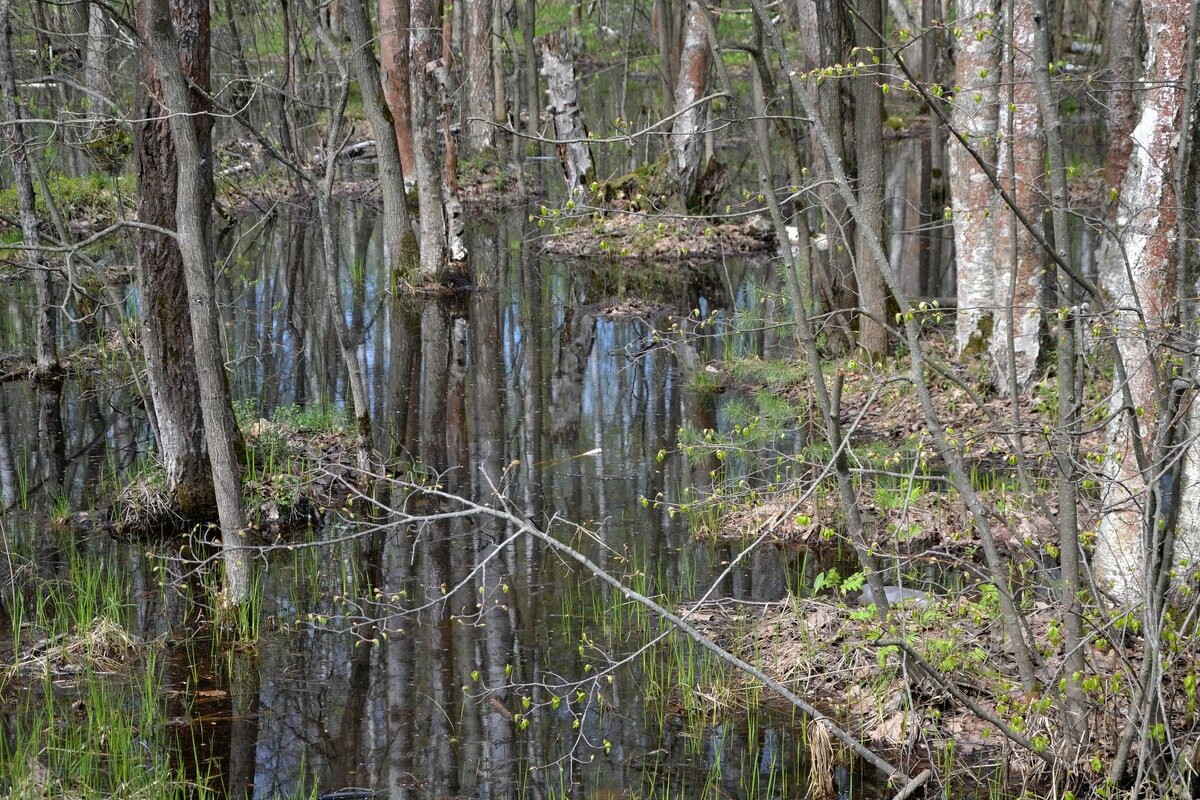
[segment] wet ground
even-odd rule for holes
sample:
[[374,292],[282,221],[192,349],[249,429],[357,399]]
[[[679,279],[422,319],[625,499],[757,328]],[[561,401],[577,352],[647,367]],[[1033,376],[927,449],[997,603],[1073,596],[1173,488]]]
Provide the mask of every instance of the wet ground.
[[[507,522],[475,517],[414,520],[365,505],[326,510],[318,527],[273,533],[257,566],[257,602],[242,627],[258,637],[249,646],[211,626],[202,583],[214,579],[188,560],[177,539],[153,546],[52,528],[49,517],[98,506],[139,473],[152,451],[148,426],[116,347],[68,381],[61,399],[62,484],[40,482],[51,436],[25,384],[6,384],[1,412],[10,432],[19,508],[0,519],[6,549],[32,584],[69,586],[83,563],[114,580],[106,613],[158,653],[151,661],[130,659],[132,684],[153,683],[153,691],[127,694],[130,725],[141,725],[147,758],[166,760],[197,796],[309,797],[355,786],[391,797],[802,797],[807,761],[802,719],[744,707],[721,694],[722,668],[674,635],[624,662],[662,628],[649,614]],[[709,486],[711,463],[689,464],[677,447],[679,428],[718,426],[720,402],[690,388],[694,371],[728,347],[759,352],[774,347],[771,332],[682,338],[674,317],[753,310],[772,278],[769,265],[731,260],[710,269],[681,265],[636,282],[619,268],[541,256],[525,210],[476,218],[468,243],[478,289],[435,300],[396,302],[387,290],[374,214],[360,204],[342,208],[346,302],[368,371],[377,448],[460,496],[489,504],[499,496],[516,517],[531,520],[634,588],[670,607],[703,595],[749,602],[773,600],[812,580],[793,555],[769,550],[722,576],[731,546],[697,543],[683,517],[651,502]],[[312,221],[295,212],[241,223],[218,237],[227,265],[219,286],[233,389],[244,418],[307,420],[303,409],[345,407],[345,382],[318,288],[319,251]],[[43,696],[42,680],[27,670],[4,689],[4,756],[29,751],[30,721],[45,702],[69,709],[88,691],[63,674],[58,690]],[[67,331],[71,339],[110,342],[116,317],[111,308]],[[10,350],[25,338],[20,287],[13,287],[5,345]],[[843,796],[874,797],[850,771],[837,772]],[[53,724],[89,726],[87,705]],[[402,494],[382,488],[374,495],[383,506],[403,503]],[[17,628],[26,642],[39,634],[28,612]]]

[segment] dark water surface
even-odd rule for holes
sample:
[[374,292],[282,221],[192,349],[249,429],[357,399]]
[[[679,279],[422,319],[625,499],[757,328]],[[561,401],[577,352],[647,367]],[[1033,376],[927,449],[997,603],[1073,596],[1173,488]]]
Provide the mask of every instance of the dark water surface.
[[[45,450],[31,391],[18,382],[3,386],[3,415],[17,467],[16,482],[34,510],[0,517],[6,549],[26,554],[42,582],[65,581],[78,563],[101,564],[126,593],[117,613],[134,636],[167,642],[153,670],[160,704],[148,710],[202,796],[305,797],[356,786],[390,797],[660,797],[767,798],[804,796],[803,720],[760,710],[745,714],[719,695],[724,670],[675,635],[610,670],[660,628],[648,614],[530,537],[512,538],[514,525],[472,516],[401,524],[384,512],[327,513],[322,528],[288,532],[285,543],[337,539],[321,548],[279,548],[258,562],[257,644],[245,646],[186,636],[204,615],[187,563],[139,543],[50,531],[46,513],[92,507],[136,472],[152,446],[134,386],[111,386],[103,365],[89,377],[68,382],[61,402],[65,469],[61,501],[38,482]],[[670,607],[703,594],[749,601],[774,600],[805,578],[778,552],[748,560],[718,581],[731,551],[695,541],[684,518],[642,498],[676,500],[709,485],[711,464],[690,465],[676,447],[680,426],[716,427],[718,403],[689,389],[691,371],[727,346],[760,351],[774,347],[771,332],[704,338],[670,349],[654,343],[655,330],[671,339],[672,314],[731,315],[730,300],[752,308],[772,279],[769,266],[735,261],[705,269],[677,265],[651,277],[540,256],[525,211],[474,215],[468,243],[478,289],[445,298],[395,303],[382,270],[377,219],[360,204],[341,208],[345,298],[352,329],[361,333],[378,449],[436,474],[446,490],[488,504],[499,491],[515,515],[532,520],[638,590]],[[219,290],[235,398],[252,419],[286,407],[345,406],[348,392],[319,288],[320,251],[313,221],[296,212],[231,227],[218,238],[227,265]],[[20,288],[8,300],[6,350],[22,347],[28,336]],[[9,688],[2,713],[10,753],[31,706]],[[107,312],[69,327],[68,337],[88,341],[107,335],[116,318]],[[638,301],[634,313],[613,313],[619,284]],[[853,775],[839,772],[839,791],[849,797]],[[402,502],[400,494],[382,492],[381,503]]]

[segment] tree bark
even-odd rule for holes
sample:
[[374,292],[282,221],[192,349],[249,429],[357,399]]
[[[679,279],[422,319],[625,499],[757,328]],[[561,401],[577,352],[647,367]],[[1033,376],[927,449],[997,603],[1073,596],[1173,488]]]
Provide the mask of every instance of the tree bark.
[[378,0],[379,35],[384,91],[391,114],[400,158],[402,171],[407,187],[415,182],[416,167],[411,119],[412,114],[409,40],[410,36],[410,0]]
[[[1009,208],[999,207],[995,216],[996,275],[995,300],[998,307],[990,349],[999,386],[1025,387],[1035,375],[1042,352],[1044,329],[1042,307],[1045,264],[1042,251],[1035,238],[1017,219]],[[1032,0],[1018,0],[1008,9],[1010,37],[1006,38],[1002,85],[1007,87],[1007,101],[1001,103],[998,127],[1001,133],[998,155],[998,176],[1029,219],[1040,219],[1043,208],[1041,182],[1045,161],[1045,150],[1034,86],[1034,30]]]
[[467,22],[466,39],[466,60],[464,81],[466,85],[466,152],[471,154],[493,150],[495,145],[494,128],[489,118],[494,112],[495,88],[492,68],[493,56],[493,38],[497,32],[493,32],[493,0],[471,0],[466,7]]
[[538,40],[542,57],[541,75],[546,76],[548,83],[549,109],[553,122],[559,157],[567,183],[568,195],[572,197],[591,184],[594,178],[594,161],[587,141],[588,135],[578,103],[574,64],[568,34],[564,31],[544,35]]
[[383,94],[379,68],[371,44],[371,28],[364,0],[343,0],[345,6],[343,15],[353,48],[352,60],[358,79],[363,105],[376,141],[377,169],[383,197],[383,233],[388,272],[394,282],[397,275],[407,281],[415,275],[419,259],[406,200],[403,168],[392,118]]
[[[207,229],[212,185],[210,146],[203,146],[190,117],[181,112],[192,109],[186,77],[180,62],[180,54],[191,67],[198,68],[187,57],[194,42],[208,37],[208,4],[203,0],[182,0],[180,10],[186,11],[180,45],[166,0],[149,0],[138,9],[145,15],[143,28],[149,39],[164,95],[163,108],[169,115],[171,134],[177,153],[176,209],[179,249],[182,255],[188,302],[191,307],[191,326],[204,430],[210,454],[212,474],[223,541],[225,572],[225,605],[235,607],[250,597],[252,564],[245,549],[245,515],[242,502],[239,457],[240,438],[232,412],[220,343],[219,319],[214,296],[210,234]],[[204,56],[202,72],[207,73],[207,47],[196,51]]]
[[[1132,408],[1126,406],[1118,386],[1111,402],[1115,415],[1108,434],[1109,448],[1105,464],[1104,510],[1098,529],[1094,568],[1098,582],[1127,607],[1149,597],[1159,576],[1147,573],[1147,566],[1157,555],[1147,552],[1147,544],[1158,538],[1145,529],[1145,506],[1164,466],[1144,460],[1153,453],[1157,427],[1174,422],[1162,417],[1166,379],[1160,368],[1169,352],[1163,348],[1175,316],[1178,204],[1174,182],[1175,158],[1174,140],[1180,129],[1185,88],[1179,80],[1189,56],[1189,27],[1180,21],[1189,18],[1188,0],[1148,0],[1142,4],[1147,45],[1144,100],[1132,136],[1133,143],[1119,196],[1116,228],[1106,243],[1100,265],[1100,281],[1113,298],[1114,331],[1128,378]],[[1195,503],[1200,497],[1181,497],[1182,503]],[[1189,538],[1181,528],[1181,540]]]
[[442,38],[437,0],[415,0],[411,4],[410,53],[410,88],[413,108],[412,125],[414,136],[414,154],[420,218],[420,278],[434,281],[440,279],[446,260],[447,236],[443,205],[441,163],[437,147],[438,85],[434,74],[442,49]]
[[674,110],[676,115],[671,130],[671,178],[675,188],[676,199],[681,209],[686,211],[699,210],[699,189],[703,172],[704,140],[708,103],[697,103],[707,92],[710,68],[710,51],[700,10],[694,2],[690,2],[678,72],[674,90]]
[[[953,210],[957,281],[956,348],[958,355],[983,353],[993,334],[996,317],[995,275],[997,266],[993,225],[987,222],[997,211],[994,190],[986,175],[968,151],[955,143],[950,148],[949,169]],[[1000,39],[996,32],[1000,6],[997,0],[959,0],[957,4],[957,24],[962,31],[957,40],[955,83],[959,88],[953,99],[952,125],[964,134],[989,163],[995,164],[1000,68]]]
[[867,236],[882,241],[884,184],[883,149],[883,94],[879,85],[883,53],[882,42],[877,32],[883,31],[883,0],[859,0],[856,31],[857,52],[852,55],[851,63],[862,64],[860,76],[854,81],[855,121],[855,139],[858,173],[858,202],[863,211],[863,220],[855,229],[855,263],[860,302],[859,331],[859,346],[873,360],[882,360],[888,353],[887,306],[887,290],[882,276],[873,259],[866,257],[868,251]]
[[[210,519],[218,513],[212,469],[206,442],[187,285],[178,240],[144,230],[138,233],[138,283],[141,300],[142,347],[146,358],[149,393],[158,422],[158,448],[166,473],[167,487],[185,518]],[[178,165],[171,118],[164,108],[159,68],[149,47],[139,52],[141,79],[138,83],[135,148],[138,171],[137,220],[169,230],[176,229]],[[174,23],[188,35],[181,39],[182,63],[190,81],[203,91],[208,88],[209,31],[207,9],[187,0],[176,0],[173,7]],[[201,113],[189,118],[203,155],[211,164],[211,117]],[[209,171],[204,171],[196,188],[202,195],[199,201],[206,207],[212,202],[213,188]],[[140,4],[137,24],[143,39],[150,40],[150,6]],[[200,113],[208,108],[205,97],[193,92],[189,108]]]

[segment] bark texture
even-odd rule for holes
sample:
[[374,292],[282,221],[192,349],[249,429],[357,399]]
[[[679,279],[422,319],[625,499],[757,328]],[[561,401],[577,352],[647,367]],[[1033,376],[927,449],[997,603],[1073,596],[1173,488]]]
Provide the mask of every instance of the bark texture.
[[[185,516],[198,519],[212,518],[217,512],[212,473],[205,437],[186,280],[181,252],[175,239],[143,230],[138,233],[138,282],[141,299],[142,348],[147,362],[147,382],[158,425],[158,448],[166,473],[168,488]],[[138,81],[135,147],[138,175],[137,220],[169,230],[176,230],[177,156],[170,115],[165,111],[159,70],[148,47],[139,53],[142,80]],[[179,32],[179,60],[188,79],[203,91],[209,87],[209,29],[207,9],[187,0],[175,0],[170,9],[173,24]],[[202,157],[211,162],[211,117],[200,113],[190,118]],[[196,187],[206,208],[213,200],[211,172],[203,172]],[[150,5],[138,4],[138,26],[142,37],[150,39]],[[189,109],[198,112],[207,110],[207,99],[192,91]]]
[[225,604],[236,607],[250,597],[252,564],[245,549],[245,515],[242,502],[239,457],[240,438],[231,408],[220,340],[219,319],[214,294],[209,226],[213,160],[205,157],[212,145],[202,146],[191,119],[178,111],[192,108],[188,85],[179,57],[189,49],[185,42],[199,30],[208,31],[208,4],[203,0],[183,0],[188,6],[179,41],[166,0],[150,0],[138,8],[146,15],[145,24],[164,94],[163,105],[170,118],[171,134],[177,150],[176,209],[179,249],[182,256],[188,301],[192,309],[191,326],[205,437],[210,451],[213,480],[222,535],[225,572]]
[[466,35],[466,59],[464,76],[466,100],[465,126],[466,130],[466,149],[469,154],[494,149],[494,128],[489,118],[494,111],[495,89],[492,69],[493,53],[493,0],[473,0],[466,5],[467,26]]
[[[957,280],[956,350],[959,354],[984,352],[993,334],[996,311],[996,268],[994,231],[988,217],[996,212],[994,188],[975,160],[965,149],[955,143],[950,146],[949,169],[953,208]],[[1000,39],[995,35],[1000,5],[996,0],[958,0],[957,19],[962,32],[958,38],[955,83],[958,89],[954,97],[951,124],[965,135],[988,163],[995,164],[1000,70]]]
[[429,280],[439,280],[445,265],[447,237],[443,206],[441,161],[437,146],[439,91],[435,74],[442,51],[442,37],[437,0],[415,0],[411,5],[410,51],[411,55],[410,84],[413,112],[414,155],[420,219],[420,277]]
[[882,241],[883,225],[884,173],[883,160],[883,96],[879,84],[882,42],[875,32],[883,30],[883,0],[859,0],[856,35],[857,48],[850,62],[860,64],[862,73],[854,83],[855,117],[855,138],[858,173],[858,201],[864,215],[855,230],[856,277],[860,296],[859,345],[872,360],[882,359],[888,352],[888,331],[886,325],[887,290],[882,276],[873,259],[868,256],[867,236]]
[[385,251],[390,275],[411,278],[417,267],[416,243],[412,242],[412,227],[408,211],[404,187],[404,174],[393,126],[393,121],[383,94],[380,72],[373,52],[370,22],[364,0],[344,0],[344,18],[353,48],[352,63],[357,74],[364,108],[376,140],[377,170],[383,197],[383,214],[382,221]]
[[568,32],[562,31],[542,36],[539,40],[542,63],[540,74],[546,77],[548,83],[549,111],[553,120],[555,137],[558,141],[558,153],[567,183],[568,194],[573,195],[590,185],[594,177],[594,161],[587,141],[588,134],[579,108],[573,57]]
[[[1114,329],[1127,375],[1132,408],[1127,408],[1119,386],[1112,399],[1115,416],[1109,430],[1109,449],[1105,464],[1104,512],[1099,525],[1094,565],[1097,581],[1122,603],[1131,605],[1149,594],[1147,588],[1158,576],[1146,575],[1147,543],[1156,537],[1147,536],[1143,520],[1151,480],[1136,459],[1136,448],[1152,453],[1158,426],[1172,421],[1158,419],[1166,384],[1162,369],[1163,343],[1174,315],[1177,215],[1174,140],[1179,130],[1185,89],[1177,77],[1185,74],[1188,44],[1186,0],[1149,0],[1143,4],[1145,36],[1148,44],[1145,71],[1147,88],[1132,136],[1133,142],[1118,201],[1117,225],[1099,264],[1101,282],[1112,297],[1115,314]],[[1181,521],[1196,513],[1190,508],[1200,497],[1183,495],[1178,556],[1195,558],[1197,528],[1186,530]],[[1183,479],[1184,486],[1195,480],[1192,472]]]
[[[995,299],[1000,310],[996,317],[990,350],[998,383],[1023,387],[1034,377],[1042,351],[1044,328],[1042,314],[1045,263],[1042,251],[1033,235],[1022,226],[1010,209],[997,206],[995,221],[996,276]],[[1017,0],[1009,10],[1011,31],[1004,56],[1002,84],[1006,94],[1001,103],[998,127],[1001,133],[998,154],[998,175],[1028,218],[1039,221],[1044,206],[1041,187],[1045,161],[1045,148],[1034,86],[1034,20],[1032,0]]]
[[710,50],[700,8],[693,1],[689,6],[679,66],[674,92],[674,109],[676,116],[671,129],[671,175],[679,203],[684,210],[697,209],[700,205],[699,191],[703,172],[704,143],[708,103],[697,102],[707,94],[710,69]]
[[409,44],[410,38],[410,0],[378,0],[380,54],[381,58],[384,92],[391,114],[404,177],[407,184],[411,185],[415,180],[416,168],[411,117],[412,112]]

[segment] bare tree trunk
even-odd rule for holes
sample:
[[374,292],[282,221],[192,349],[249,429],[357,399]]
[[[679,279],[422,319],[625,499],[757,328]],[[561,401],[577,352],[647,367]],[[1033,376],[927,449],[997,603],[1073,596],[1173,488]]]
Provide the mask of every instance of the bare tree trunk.
[[526,110],[526,133],[533,138],[540,129],[541,106],[538,77],[539,71],[537,64],[537,48],[535,43],[536,17],[536,0],[525,0],[521,6],[522,12],[521,27],[524,46]]
[[864,62],[863,74],[853,83],[855,106],[855,144],[857,151],[858,183],[858,201],[863,213],[863,220],[856,226],[855,257],[856,277],[860,297],[859,345],[872,360],[882,360],[888,353],[887,306],[887,290],[882,276],[873,259],[867,257],[867,236],[882,241],[884,184],[883,153],[883,95],[877,78],[884,73],[875,64],[876,59],[882,64],[883,53],[882,42],[877,33],[883,30],[883,0],[859,0],[856,37],[858,50],[852,58],[853,63]]
[[391,113],[403,174],[407,186],[415,183],[416,169],[413,134],[411,123],[412,108],[410,66],[410,0],[378,0],[380,50],[385,94]]
[[699,189],[703,172],[704,140],[708,103],[697,102],[707,94],[710,68],[710,53],[700,9],[690,1],[683,44],[674,92],[674,109],[676,116],[672,126],[670,139],[672,156],[670,177],[675,188],[676,200],[681,210],[697,210],[699,206]]
[[1146,89],[1120,194],[1116,230],[1106,243],[1100,266],[1100,278],[1113,299],[1115,334],[1126,372],[1133,407],[1127,407],[1117,386],[1112,401],[1114,416],[1109,432],[1109,452],[1105,464],[1104,511],[1098,529],[1094,568],[1098,582],[1127,607],[1150,597],[1158,577],[1146,569],[1157,554],[1147,552],[1148,543],[1158,538],[1144,528],[1148,491],[1156,485],[1163,467],[1147,460],[1146,454],[1153,453],[1157,427],[1173,422],[1164,418],[1166,378],[1159,367],[1168,352],[1161,349],[1175,318],[1177,208],[1178,202],[1174,182],[1175,150],[1185,89],[1177,79],[1189,56],[1187,26],[1179,23],[1189,15],[1188,0],[1148,0],[1142,4],[1147,47],[1145,75]]
[[[138,286],[141,298],[142,347],[146,360],[149,391],[158,424],[158,449],[166,472],[167,486],[184,516],[201,520],[217,514],[217,503],[201,405],[201,395],[193,336],[192,313],[178,240],[146,230],[138,233]],[[135,147],[138,170],[138,220],[165,229],[177,229],[177,145],[171,131],[173,121],[165,110],[159,69],[148,47],[139,53],[142,78],[138,83]],[[191,81],[204,90],[208,87],[208,37],[207,10],[185,0],[174,5],[175,24],[191,34],[183,41],[184,66]],[[210,141],[211,118],[203,113],[190,118],[202,153]],[[200,175],[201,203],[208,207],[214,194],[207,172]],[[149,39],[149,6],[141,7],[138,24],[142,37]],[[193,95],[191,109],[206,110],[206,99]]]
[[[820,202],[821,223],[816,232],[824,234],[827,243],[825,264],[815,263],[813,268],[825,312],[830,315],[825,325],[828,339],[835,349],[847,351],[854,345],[849,322],[844,312],[857,304],[854,276],[850,261],[851,248],[848,233],[853,228],[848,216],[846,203],[827,178],[835,171],[835,164],[853,174],[853,166],[847,162],[847,146],[844,136],[848,126],[843,116],[842,95],[838,80],[819,81],[809,77],[823,124],[829,133],[828,146],[813,141],[813,166],[819,182],[816,194]],[[844,38],[839,4],[824,0],[801,0],[800,9],[801,32],[808,71],[831,66],[843,62]]]
[[383,93],[379,70],[371,44],[371,28],[363,0],[345,0],[344,18],[351,40],[353,51],[352,59],[358,78],[363,105],[375,137],[379,179],[383,196],[383,226],[385,253],[388,260],[388,274],[408,280],[416,274],[419,258],[404,189],[404,174],[391,117]]
[[[1035,238],[1017,219],[1009,208],[999,207],[995,216],[996,275],[996,302],[1000,309],[996,317],[990,350],[1000,386],[1023,387],[1034,377],[1041,356],[1044,331],[1042,312],[1044,261],[1042,251]],[[1045,162],[1045,149],[1033,81],[1034,65],[1033,55],[1034,31],[1032,0],[1016,0],[1015,5],[1007,8],[1010,37],[1006,38],[1002,84],[1007,90],[1007,101],[1001,103],[998,127],[1001,133],[998,157],[998,176],[1029,219],[1040,219],[1043,206],[1040,184]]]
[[489,118],[494,112],[495,91],[493,71],[493,39],[500,32],[493,30],[494,13],[493,0],[471,0],[466,7],[467,20],[465,65],[466,103],[465,107],[466,151],[471,154],[495,149],[494,129]]
[[567,183],[568,195],[574,197],[594,180],[594,161],[587,141],[588,135],[579,107],[573,59],[568,34],[564,31],[544,35],[538,40],[542,56],[542,66],[540,72],[548,80],[549,109],[554,125],[555,138],[559,140],[558,153]]
[[415,0],[411,5],[410,52],[411,93],[413,108],[412,121],[416,175],[420,216],[420,276],[427,280],[440,280],[446,259],[447,237],[443,203],[441,162],[438,154],[436,134],[437,129],[438,89],[435,73],[442,49],[442,35],[438,16],[439,0]]
[[[987,221],[997,211],[993,186],[970,153],[955,143],[949,153],[949,168],[953,209],[957,283],[956,348],[958,355],[984,353],[992,336],[996,319],[995,275],[997,266],[993,225]],[[952,125],[967,137],[988,162],[995,164],[1000,69],[999,7],[997,0],[957,0],[957,23],[963,33],[956,38],[957,50],[955,83],[959,88],[953,98]]]
[[[242,503],[239,457],[240,438],[231,409],[220,342],[219,320],[213,292],[211,244],[207,227],[209,212],[212,160],[204,158],[210,147],[203,147],[191,120],[183,111],[192,109],[186,78],[178,57],[191,51],[180,48],[166,0],[147,0],[142,29],[147,32],[164,93],[164,109],[170,113],[171,132],[178,158],[176,209],[179,249],[182,254],[188,301],[192,309],[191,324],[205,436],[209,450],[222,537],[226,579],[224,602],[229,606],[238,606],[250,597],[252,564],[244,547],[246,522]],[[182,42],[207,41],[208,5],[202,0],[186,0],[190,25],[182,26]],[[203,55],[203,75],[207,75],[207,46],[198,52]]]
[[465,226],[464,210],[460,198],[458,175],[458,149],[457,138],[451,129],[454,117],[449,68],[445,62],[440,62],[434,70],[434,76],[437,84],[445,152],[441,187],[446,226],[446,245],[450,262],[460,264],[466,261]]

